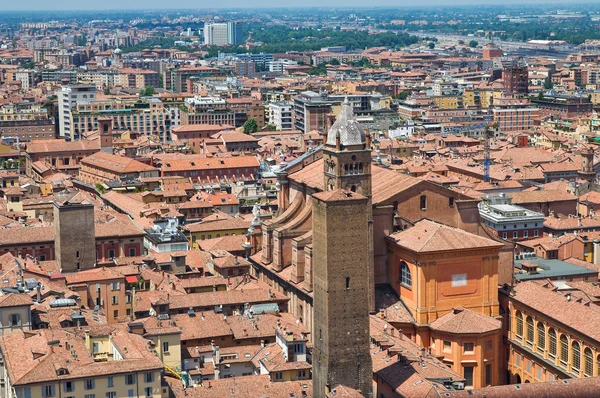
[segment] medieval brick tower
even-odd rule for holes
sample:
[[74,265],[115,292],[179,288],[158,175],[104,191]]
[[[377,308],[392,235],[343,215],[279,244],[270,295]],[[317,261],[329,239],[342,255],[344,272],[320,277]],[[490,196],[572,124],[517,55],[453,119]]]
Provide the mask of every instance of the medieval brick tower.
[[107,153],[112,154],[113,152],[113,138],[112,125],[113,121],[112,118],[98,118],[98,123],[100,138],[100,150]]
[[86,200],[82,201],[72,198],[71,200],[60,202],[54,202],[55,257],[59,267],[65,272],[75,272],[82,270],[93,268],[96,262],[95,228],[94,219],[94,205]]
[[375,311],[374,290],[374,277],[375,273],[374,265],[373,230],[371,172],[371,139],[370,134],[366,133],[354,116],[352,106],[346,99],[342,105],[341,111],[337,119],[328,132],[326,142],[323,150],[324,168],[324,191],[327,192],[336,189],[343,189],[353,191],[365,196],[368,200],[367,208],[368,216],[368,260],[367,267],[369,271],[367,277],[369,288],[369,312]]
[[372,363],[370,353],[369,315],[371,299],[373,295],[372,278],[372,231],[370,227],[371,207],[370,155],[368,139],[353,115],[350,105],[345,101],[340,116],[329,132],[324,155],[325,191],[313,195],[314,325],[313,375],[313,394],[315,398],[324,398],[332,388],[343,385],[359,390],[365,397],[372,395]]
[[581,178],[593,183],[595,181],[596,173],[593,168],[594,164],[594,152],[593,148],[589,147],[585,147],[580,152],[582,159],[582,163],[581,168],[578,173]]

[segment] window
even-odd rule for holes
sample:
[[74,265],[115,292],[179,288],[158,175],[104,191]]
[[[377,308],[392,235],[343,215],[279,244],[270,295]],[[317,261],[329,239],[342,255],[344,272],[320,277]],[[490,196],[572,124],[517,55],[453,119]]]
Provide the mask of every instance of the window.
[[163,353],[165,353],[169,352],[169,343],[167,342],[163,342]]
[[503,232],[502,237],[503,239],[507,239],[507,232]]
[[523,319],[522,315],[520,311],[517,311],[515,316],[516,320],[516,336],[520,338],[522,338],[523,334]]
[[114,385],[113,377],[108,377],[108,378],[107,382],[108,380],[107,386],[109,387],[113,387]]
[[521,362],[521,358],[520,354],[515,354],[515,362],[517,366],[520,366]]
[[539,233],[537,229],[535,230],[534,231],[534,237],[538,237]]
[[113,249],[109,249],[108,254],[109,259],[114,259],[115,257],[115,250]]
[[557,341],[556,332],[551,327],[548,332],[549,345],[548,352],[549,356],[553,358],[556,358],[557,352]]
[[402,261],[401,264],[401,284],[406,285],[404,286],[411,287],[412,285],[412,280],[410,270],[406,262]]
[[474,368],[471,366],[467,367],[462,368],[464,369],[465,386],[473,387],[473,380]]
[[130,385],[135,384],[136,378],[135,379],[135,374],[127,374],[129,375],[125,375],[125,383],[126,385]]
[[572,367],[573,371],[578,372],[581,368],[581,354],[579,342],[573,341],[571,346],[572,348]]
[[587,346],[584,350],[584,360],[585,362],[584,373],[586,377],[590,377],[593,376],[593,357],[591,349]]
[[44,397],[51,397],[55,396],[55,386],[53,385],[45,385],[43,388]]
[[129,250],[129,256],[132,257],[136,256],[136,249],[134,247],[130,247]]
[[95,380],[93,379],[86,379],[84,382],[84,389],[86,390],[90,390],[95,388]]
[[349,290],[350,286],[350,277],[346,277],[345,280],[346,291],[347,290]]
[[454,207],[454,197],[449,197],[449,207]]
[[545,328],[542,322],[538,322],[537,325],[537,338],[538,342],[537,347],[538,352],[543,353],[545,349]]
[[24,398],[29,398],[33,397],[31,395],[31,388],[29,387],[25,387],[23,391],[24,391]]
[[566,336],[561,334],[560,339],[560,345],[561,349],[560,354],[560,359],[561,363],[565,366],[567,366],[568,362],[568,340]]
[[492,384],[492,364],[486,364],[485,367],[485,385],[487,386]]
[[275,372],[275,380],[282,380],[283,378],[282,372]]
[[542,369],[543,368],[539,367],[537,369],[537,378],[540,380],[544,379],[543,378],[543,374]]
[[128,392],[128,398],[134,398],[135,393],[133,389],[129,389]]
[[73,392],[74,390],[74,383],[70,381],[66,381],[64,384],[64,391],[67,392]]
[[466,343],[464,343],[463,348],[465,353],[473,353],[474,351],[474,343],[470,342]]
[[146,383],[150,383],[154,381],[154,373],[152,372],[146,372],[145,375],[145,381]]
[[98,353],[99,351],[99,344],[98,342],[94,342],[92,343],[93,347],[93,353]]
[[526,319],[527,332],[526,337],[526,344],[531,347],[533,346],[534,340],[534,329],[533,320],[529,315]]
[[298,370],[297,374],[297,378],[299,379],[303,379],[306,378],[306,371],[304,370]]
[[443,351],[446,352],[451,352],[451,342],[449,341],[443,341]]
[[112,291],[115,291],[120,290],[120,282],[112,282],[110,285]]
[[106,393],[105,397],[108,398],[117,398],[116,392],[106,392]]
[[293,345],[293,349],[294,353],[304,353],[304,344],[300,344],[295,344]]
[[549,374],[548,377],[548,381],[554,381],[554,376],[553,374]]
[[148,397],[152,397],[153,395],[153,391],[152,387],[146,387],[145,390],[145,396]]
[[528,231],[526,230],[524,231],[523,232],[523,236],[524,238],[528,238]]
[[118,314],[118,310],[114,310],[113,315],[114,319],[117,319],[119,315]]
[[118,296],[112,296],[111,300],[112,304],[113,305],[117,305],[118,303]]
[[420,209],[422,210],[426,210],[427,204],[427,200],[426,195],[421,195],[420,198]]
[[10,314],[9,322],[9,326],[13,327],[16,326],[21,326],[21,319],[20,314],[16,313],[12,314]]
[[517,239],[518,237],[518,231],[514,231],[513,234],[513,239]]

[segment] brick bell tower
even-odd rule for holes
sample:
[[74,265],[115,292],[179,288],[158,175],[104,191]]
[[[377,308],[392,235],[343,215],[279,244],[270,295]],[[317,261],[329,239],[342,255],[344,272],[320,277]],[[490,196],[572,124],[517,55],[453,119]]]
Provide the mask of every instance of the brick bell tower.
[[324,398],[335,386],[344,385],[358,390],[366,397],[372,396],[372,364],[370,352],[369,314],[373,293],[371,201],[370,150],[369,138],[353,116],[351,105],[345,100],[340,115],[329,131],[324,151],[324,192],[313,194],[313,254],[314,302],[313,397]]

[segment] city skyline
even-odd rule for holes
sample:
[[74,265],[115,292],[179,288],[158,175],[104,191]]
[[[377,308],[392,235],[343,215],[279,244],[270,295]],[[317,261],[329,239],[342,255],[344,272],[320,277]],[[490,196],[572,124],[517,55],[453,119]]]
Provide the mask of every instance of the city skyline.
[[[379,7],[384,8],[427,8],[440,6],[444,7],[461,6],[477,6],[484,5],[489,6],[498,5],[497,1],[489,0],[480,1],[474,0],[461,0],[457,1],[447,0],[433,0],[424,5],[415,6],[415,3],[404,1],[399,3],[393,0],[377,0],[371,3],[368,7],[364,6],[364,2],[356,1],[331,0],[325,3],[314,0],[288,2],[285,7],[273,7],[272,2],[260,1],[249,3],[238,0],[232,0],[208,7],[198,7],[197,3],[187,0],[179,2],[177,6],[165,7],[164,2],[157,0],[133,0],[124,3],[116,0],[105,0],[99,8],[99,3],[91,3],[87,6],[76,0],[64,0],[53,2],[52,7],[48,7],[49,3],[41,0],[33,0],[24,7],[22,3],[4,4],[4,11],[100,11],[123,10],[166,10],[223,9],[276,8],[304,8],[323,7],[346,8],[350,7],[363,8]],[[533,0],[525,2],[510,0],[499,5],[512,5],[545,4],[558,5],[565,4],[564,0]],[[594,0],[580,0],[575,3],[568,3],[569,6],[594,3]]]

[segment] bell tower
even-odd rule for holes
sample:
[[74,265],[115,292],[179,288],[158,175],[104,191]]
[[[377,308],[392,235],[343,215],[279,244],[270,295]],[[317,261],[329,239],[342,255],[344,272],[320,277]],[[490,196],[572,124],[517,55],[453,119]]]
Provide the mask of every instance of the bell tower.
[[368,236],[368,259],[365,265],[369,271],[367,276],[369,287],[369,311],[374,313],[375,309],[374,291],[375,293],[374,278],[375,273],[374,264],[372,197],[371,170],[371,138],[370,133],[366,133],[354,115],[352,105],[346,98],[342,104],[340,113],[328,132],[323,150],[324,168],[324,191],[326,192],[336,189],[343,189],[358,193],[367,198]]
[[324,150],[324,192],[313,193],[313,288],[314,306],[313,394],[315,398],[325,398],[333,388],[343,385],[360,391],[364,397],[372,396],[372,364],[370,352],[369,314],[374,293],[373,278],[372,224],[370,148],[369,138],[353,116],[351,105],[345,100],[340,115],[329,131]]
[[100,150],[109,154],[113,154],[113,138],[112,125],[113,121],[112,118],[98,118],[98,124],[100,139]]

